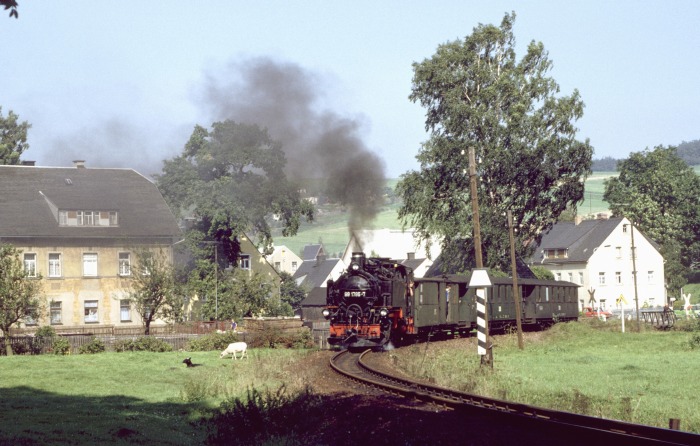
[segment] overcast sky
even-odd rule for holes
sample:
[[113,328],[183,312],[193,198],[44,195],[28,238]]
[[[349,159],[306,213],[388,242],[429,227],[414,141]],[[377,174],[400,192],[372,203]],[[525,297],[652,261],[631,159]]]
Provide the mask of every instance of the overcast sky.
[[499,24],[506,12],[516,11],[515,33],[519,59],[531,39],[543,42],[555,67],[550,74],[561,85],[561,95],[578,89],[586,105],[584,117],[577,123],[580,139],[590,138],[596,157],[620,157],[658,145],[673,145],[700,138],[700,2],[693,1],[376,1],[160,1],[74,0],[20,1],[17,21],[0,10],[0,105],[5,116],[10,109],[32,124],[29,134],[30,148],[22,157],[39,165],[70,166],[73,159],[85,159],[88,167],[131,167],[147,175],[160,172],[162,161],[180,154],[195,124],[209,127],[212,122],[226,118],[262,121],[279,140],[292,133],[298,137],[287,145],[306,144],[298,138],[330,123],[358,146],[383,161],[387,177],[393,178],[418,167],[415,157],[425,136],[423,108],[409,101],[413,63],[431,57],[439,44],[466,37],[480,23]]

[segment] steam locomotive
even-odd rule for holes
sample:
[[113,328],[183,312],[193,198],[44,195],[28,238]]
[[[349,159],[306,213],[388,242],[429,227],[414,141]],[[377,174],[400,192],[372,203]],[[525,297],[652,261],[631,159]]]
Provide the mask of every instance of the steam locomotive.
[[[336,280],[329,280],[327,284],[327,304],[323,311],[323,316],[331,321],[329,343],[333,346],[352,349],[381,349],[429,337],[466,335],[476,328],[476,293],[468,285],[469,277],[462,275],[447,275],[429,278],[414,278],[412,269],[388,258],[367,257],[361,252],[354,252],[348,269]],[[578,285],[570,282],[533,279],[518,279],[518,293],[521,299],[521,322],[524,328],[548,326],[556,322],[576,320],[578,316]],[[491,278],[492,285],[487,291],[487,311],[490,330],[501,330],[516,323],[515,305],[511,278]]]

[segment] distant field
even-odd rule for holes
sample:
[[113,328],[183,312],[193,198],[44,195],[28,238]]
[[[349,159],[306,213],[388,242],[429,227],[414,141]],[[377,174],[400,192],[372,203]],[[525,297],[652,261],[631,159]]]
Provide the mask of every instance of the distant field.
[[[274,236],[275,245],[284,245],[299,255],[305,245],[323,242],[327,253],[334,256],[344,251],[349,241],[349,230],[347,224],[347,213],[337,213],[330,215],[321,213],[317,215],[315,223],[309,224],[303,224],[296,236],[292,237]],[[595,172],[586,180],[584,200],[578,207],[579,215],[590,215],[608,211],[608,204],[603,201],[604,187],[604,181],[611,177],[617,176],[618,172]],[[384,207],[370,226],[375,229],[387,228],[392,229],[401,229],[401,224],[397,217],[398,205]],[[398,179],[388,179],[386,185],[392,188],[396,186]],[[696,173],[700,176],[700,166],[694,166]]]

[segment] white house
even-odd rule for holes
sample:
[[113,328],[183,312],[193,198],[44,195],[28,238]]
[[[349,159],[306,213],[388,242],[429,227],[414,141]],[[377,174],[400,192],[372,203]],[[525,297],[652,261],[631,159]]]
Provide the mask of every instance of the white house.
[[[541,265],[551,271],[557,280],[563,280],[579,284],[579,307],[590,306],[606,309],[618,308],[622,305],[627,309],[635,309],[635,295],[640,308],[647,306],[662,306],[666,304],[664,261],[655,244],[630,223],[627,218],[612,218],[610,219],[586,220],[579,223],[569,222],[557,223],[545,234],[529,262],[531,266]],[[595,303],[591,303],[591,293],[595,299]],[[619,303],[621,295],[626,303]],[[637,272],[635,281],[635,267]]]
[[274,246],[273,253],[266,257],[267,261],[279,272],[286,272],[293,276],[302,263],[302,259],[291,250],[283,245],[279,246]]
[[442,251],[438,240],[433,240],[429,250],[424,243],[419,242],[412,230],[379,229],[381,230],[361,230],[353,231],[349,242],[345,250],[342,258],[345,264],[351,264],[352,252],[363,252],[368,256],[374,256],[385,257],[397,260],[404,260],[404,264],[413,268],[416,277],[422,277],[433,263],[433,259],[437,258]]

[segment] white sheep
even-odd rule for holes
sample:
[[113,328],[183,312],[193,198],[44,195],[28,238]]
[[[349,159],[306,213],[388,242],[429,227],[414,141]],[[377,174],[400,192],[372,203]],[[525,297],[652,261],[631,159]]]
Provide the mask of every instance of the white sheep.
[[240,352],[242,353],[241,360],[244,356],[247,357],[247,344],[244,342],[236,342],[228,345],[226,349],[221,352],[220,358],[223,358],[229,354],[233,354],[233,360],[238,359],[236,354]]

